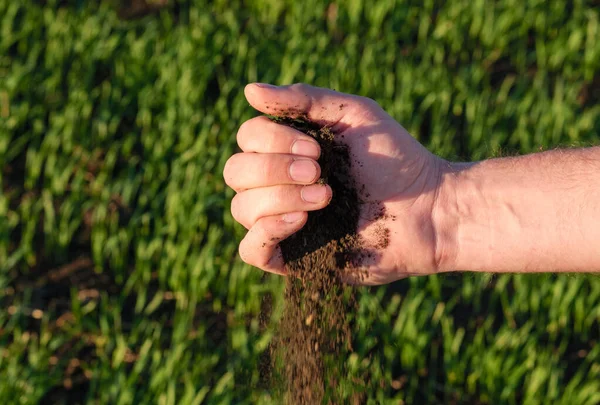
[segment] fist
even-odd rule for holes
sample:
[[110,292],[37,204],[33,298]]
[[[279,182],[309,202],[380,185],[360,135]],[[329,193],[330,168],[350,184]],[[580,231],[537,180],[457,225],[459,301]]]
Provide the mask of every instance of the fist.
[[[430,274],[438,270],[439,264],[433,215],[443,162],[424,148],[371,99],[304,85],[278,86],[251,84],[245,88],[245,96],[254,108],[266,114],[306,117],[317,124],[329,126],[337,137],[336,141],[347,145],[353,157],[352,174],[356,181],[362,206],[358,230],[361,240],[378,251],[376,255],[365,256],[359,265],[368,275],[359,282],[366,284],[383,284],[411,275]],[[240,256],[245,262],[269,272],[285,274],[285,266],[278,243],[302,228],[307,220],[308,212],[326,207],[334,196],[330,186],[316,183],[322,171],[317,161],[321,151],[318,143],[311,137],[297,130],[274,122],[263,115],[244,122],[237,134],[237,142],[243,152],[232,156],[225,165],[224,180],[237,193],[230,204],[233,218],[249,230],[239,246]],[[388,239],[385,244],[379,241],[383,228]],[[384,210],[388,215],[382,216],[372,215],[377,210]]]

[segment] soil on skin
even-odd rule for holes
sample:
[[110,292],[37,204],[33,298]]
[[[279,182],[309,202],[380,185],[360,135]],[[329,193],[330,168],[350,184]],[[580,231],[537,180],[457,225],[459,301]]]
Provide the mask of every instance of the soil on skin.
[[287,125],[313,136],[320,143],[322,152],[319,162],[322,172],[320,182],[329,184],[333,191],[333,197],[327,208],[309,213],[306,225],[298,232],[280,243],[288,274],[285,296],[285,309],[274,349],[274,370],[283,384],[285,402],[291,404],[307,404],[360,402],[358,397],[343,399],[337,384],[346,373],[344,367],[345,361],[352,350],[351,333],[351,321],[357,307],[353,289],[344,286],[343,278],[360,253],[360,238],[356,235],[361,205],[355,182],[350,172],[351,164],[350,154],[347,146],[337,143],[331,130],[326,127],[320,127],[303,119],[275,118],[277,122]]

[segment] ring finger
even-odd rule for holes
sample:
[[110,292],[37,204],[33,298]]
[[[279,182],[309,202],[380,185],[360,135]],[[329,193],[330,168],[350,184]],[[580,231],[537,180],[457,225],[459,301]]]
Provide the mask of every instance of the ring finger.
[[313,184],[308,186],[288,185],[281,185],[251,189],[239,193],[232,199],[231,206],[231,211],[234,218],[245,227],[249,229],[255,224],[257,220],[263,217],[276,215],[299,211],[312,211],[321,209],[328,205],[332,196],[332,190],[328,185],[318,184]]

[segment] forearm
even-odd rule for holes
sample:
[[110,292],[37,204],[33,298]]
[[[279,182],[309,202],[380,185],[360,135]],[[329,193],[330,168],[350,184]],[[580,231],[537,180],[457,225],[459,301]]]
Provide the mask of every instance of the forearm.
[[450,164],[443,173],[434,215],[437,226],[437,249],[441,272],[456,270],[495,272],[600,272],[600,147],[573,150],[558,150],[518,157],[496,159],[470,164]]

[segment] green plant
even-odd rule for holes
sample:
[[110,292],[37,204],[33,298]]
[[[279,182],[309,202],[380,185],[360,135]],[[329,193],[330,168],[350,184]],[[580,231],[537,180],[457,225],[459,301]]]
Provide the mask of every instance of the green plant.
[[[530,152],[543,148],[597,143],[600,129],[598,78],[600,73],[599,12],[593,1],[418,1],[410,2],[354,0],[338,4],[324,1],[170,1],[168,6],[139,20],[122,21],[110,2],[0,0],[0,343],[0,395],[6,403],[37,403],[41,398],[57,402],[194,404],[205,403],[273,403],[271,391],[262,381],[261,359],[280,314],[282,281],[245,266],[236,257],[237,242],[243,233],[228,213],[231,194],[220,176],[225,161],[235,150],[236,127],[254,114],[241,94],[244,85],[255,80],[282,84],[300,81],[372,97],[432,151],[450,159],[478,159],[505,152]],[[400,281],[386,289],[361,289],[355,355],[347,359],[354,372],[383,376],[390,384],[367,391],[370,403],[430,403],[441,402],[594,404],[600,401],[600,278],[589,276],[482,276],[456,275]],[[275,311],[265,321],[260,315],[264,297],[273,297]],[[349,379],[339,384],[349,396],[358,388]]]

